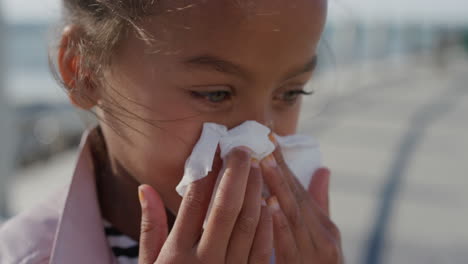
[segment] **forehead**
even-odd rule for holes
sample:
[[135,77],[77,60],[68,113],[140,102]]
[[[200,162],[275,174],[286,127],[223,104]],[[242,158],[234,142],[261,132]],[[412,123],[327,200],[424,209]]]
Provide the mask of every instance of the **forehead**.
[[288,30],[295,28],[305,27],[304,30],[311,29],[311,24],[317,30],[321,29],[325,20],[327,4],[327,0],[164,0],[155,2],[154,8],[156,16],[150,16],[150,20],[159,20],[159,25],[167,29],[177,30],[178,29],[208,31],[219,32],[219,30],[247,30],[261,32]]
[[154,2],[153,6],[159,14],[166,12],[169,13],[187,11],[184,13],[196,12],[201,13],[205,12],[212,13],[212,11],[217,11],[217,13],[225,15],[227,14],[240,15],[244,17],[252,17],[266,15],[272,15],[290,11],[298,12],[302,10],[311,9],[318,11],[322,11],[326,8],[327,0],[247,0],[162,0]]
[[[278,64],[285,68],[296,67],[304,64],[313,57],[324,26],[326,14],[326,0],[184,0],[162,0],[155,3],[153,14],[145,18],[142,26],[154,39],[151,56],[140,55],[145,58],[163,63],[171,63],[170,59],[174,59],[203,54],[214,54],[234,62],[258,69],[275,66],[279,70]],[[133,58],[143,50],[148,50],[142,41],[137,38],[131,38],[126,45],[129,56]]]

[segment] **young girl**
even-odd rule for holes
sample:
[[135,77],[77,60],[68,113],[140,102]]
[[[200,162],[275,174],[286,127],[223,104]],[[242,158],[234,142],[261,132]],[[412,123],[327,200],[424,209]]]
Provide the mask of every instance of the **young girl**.
[[[68,189],[58,193],[51,199],[5,224],[0,231],[0,263],[230,263],[342,263],[339,231],[329,218],[328,201],[329,170],[322,168],[316,172],[308,190],[300,185],[284,161],[279,147],[267,158],[261,161],[252,160],[249,148],[239,147],[228,155],[226,166],[206,227],[203,223],[221,161],[217,157],[214,171],[207,177],[192,184],[183,199],[174,191],[183,174],[184,164],[198,139],[204,122],[213,122],[232,128],[250,119],[269,127],[279,136],[295,134],[301,105],[301,96],[310,93],[303,89],[312,76],[317,60],[316,49],[325,24],[327,0],[64,0],[66,22],[57,54],[56,68],[73,104],[85,110],[95,109],[100,125],[85,133],[73,179]],[[262,203],[262,187],[265,182],[272,195]]]

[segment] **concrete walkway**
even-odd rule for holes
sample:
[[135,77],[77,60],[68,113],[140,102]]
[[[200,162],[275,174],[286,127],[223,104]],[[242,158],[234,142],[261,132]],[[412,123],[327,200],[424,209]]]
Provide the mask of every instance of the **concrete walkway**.
[[[437,263],[463,264],[468,263],[468,79],[468,60],[461,60],[442,70],[431,66],[431,62],[422,60],[406,66],[404,71],[383,82],[378,76],[388,76],[384,69],[375,69],[369,73],[378,81],[372,84],[366,81],[345,91],[341,91],[317,114],[316,107],[304,112],[303,130],[318,137],[322,146],[325,162],[334,172],[331,190],[333,216],[342,230],[345,254],[348,264],[392,263],[403,264],[422,263],[426,264]],[[347,83],[357,83],[351,77]]]

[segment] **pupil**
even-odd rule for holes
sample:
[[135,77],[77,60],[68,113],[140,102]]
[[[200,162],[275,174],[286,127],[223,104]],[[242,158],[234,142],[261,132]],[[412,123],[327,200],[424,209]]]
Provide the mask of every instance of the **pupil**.
[[295,95],[296,96],[295,92],[290,92],[286,93],[286,100],[290,100],[294,99]]
[[220,101],[224,99],[224,95],[226,95],[222,92],[217,92],[213,94],[211,98],[213,102],[214,101]]

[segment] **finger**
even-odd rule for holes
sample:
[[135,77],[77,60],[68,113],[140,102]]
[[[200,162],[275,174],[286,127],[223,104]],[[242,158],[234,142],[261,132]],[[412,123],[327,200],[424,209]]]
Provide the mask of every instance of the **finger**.
[[290,179],[287,178],[285,174],[278,166],[278,164],[275,159],[271,154],[261,162],[264,179],[272,194],[272,195],[276,196],[282,209],[284,207],[284,212],[290,223],[294,228],[299,227],[302,223],[300,207],[302,200],[298,201],[297,197],[296,197],[291,189]]
[[268,207],[272,215],[273,221],[274,240],[275,256],[277,263],[300,263],[301,260],[298,247],[295,238],[291,229],[289,223],[280,206],[276,197],[273,196],[268,199]]
[[[300,202],[301,212],[309,212],[312,210],[322,223],[329,221],[328,200],[328,192],[326,193],[327,197],[324,202],[322,197],[322,202],[317,202],[313,196],[312,198],[310,187],[311,189],[311,185],[309,185],[309,190],[306,192],[297,178],[293,177],[293,179],[300,190],[301,195],[297,195],[296,198],[299,196],[298,200],[302,201]],[[325,168],[321,168],[315,173],[313,177],[315,178],[317,173],[323,173],[328,170]],[[316,194],[315,198],[316,197],[320,196],[316,190],[312,191]],[[318,175],[319,178],[323,176]],[[315,185],[317,183],[314,183],[314,187]],[[326,189],[328,190],[328,186]],[[307,218],[310,219],[311,217]],[[311,183],[312,185],[312,180]]]
[[202,235],[198,249],[198,253],[203,257],[208,256],[217,260],[221,259],[225,259],[227,247],[235,224],[242,207],[245,195],[249,172],[250,173],[251,151],[246,148],[236,148],[230,153],[226,162],[226,168],[223,174],[216,192],[212,207],[207,223],[206,228]]
[[306,224],[308,228],[310,234],[312,234],[312,238],[315,242],[315,243],[320,245],[327,242],[327,236],[331,237],[336,241],[341,241],[341,236],[340,232],[338,228],[335,224],[330,218],[330,217],[325,214],[324,210],[320,207],[316,201],[311,198],[311,202],[307,204],[307,209],[303,211],[303,213],[306,223],[313,223],[318,218],[320,222],[320,226],[315,225],[311,224]]
[[[307,259],[316,252],[317,244],[320,243],[323,230],[319,217],[310,212],[311,211],[309,203],[311,199],[305,190],[301,190],[301,192],[294,194],[290,188],[297,185],[294,183],[295,177],[287,177],[284,172],[275,161],[274,156],[270,156],[262,162],[264,177],[265,181],[273,194],[277,197],[282,213],[287,220],[293,233],[298,248],[303,256],[307,257]],[[302,188],[302,186],[296,186]],[[277,240],[275,236],[275,241]]]
[[277,163],[279,168],[283,171],[285,175],[288,179],[288,185],[289,183],[291,189],[295,195],[298,195],[301,188],[298,189],[296,182],[297,179],[294,174],[290,169],[283,155],[282,150],[273,133],[269,135],[270,140],[275,144],[275,149],[273,153],[273,156]]
[[[329,190],[330,170],[327,168],[320,168],[315,172],[312,180],[309,186],[308,191],[311,199],[308,205],[308,209],[304,214],[305,218],[308,219],[314,218],[318,216],[321,223],[326,232],[337,241],[341,241],[341,236],[338,227],[334,224],[330,218],[329,201]],[[309,229],[314,227],[309,226]]]
[[341,241],[341,236],[340,232],[338,228],[335,224],[325,212],[318,204],[315,200],[310,197],[308,203],[304,203],[304,207],[301,211],[303,216],[306,227],[316,249],[321,247],[321,245],[327,244],[327,241],[329,241],[329,237],[333,238],[336,241]]
[[[317,249],[318,245],[323,244],[329,234],[340,241],[340,234],[338,229],[334,223],[329,219],[329,202],[328,187],[330,171],[326,168],[322,168],[316,171],[309,186],[309,192],[306,191],[302,185],[289,168],[283,156],[281,148],[273,135],[269,135],[276,148],[273,155],[279,167],[285,176],[290,187],[299,206],[302,218],[308,232],[303,232],[303,228],[294,228],[295,232],[301,252],[309,252],[310,243]],[[314,188],[313,192],[318,201],[311,199],[310,191],[310,187]],[[290,220],[292,215],[286,214]],[[304,233],[308,233],[308,237],[304,237]],[[294,216],[292,218],[294,224]],[[320,188],[322,190],[315,190]],[[280,205],[282,206],[280,198]]]
[[317,204],[327,216],[330,216],[330,201],[329,197],[330,175],[330,170],[326,168],[320,168],[315,172],[309,185],[308,192],[312,198],[316,201]]
[[[282,150],[273,134],[271,134],[270,138],[276,147],[273,155],[279,167],[285,176],[299,206],[300,210],[303,214],[311,209],[311,203],[317,203],[323,212],[316,214],[320,221],[328,221],[329,219],[328,185],[330,172],[327,168],[320,168],[315,172],[308,189],[310,191],[306,191],[303,186],[299,181],[299,180],[289,168],[283,156]],[[313,197],[317,200],[311,201],[311,188],[313,188]],[[312,220],[313,217],[309,215],[307,219]]]
[[263,182],[261,171],[258,161],[252,161],[252,165],[246,189],[245,197],[242,209],[233,230],[229,244],[227,255],[227,263],[247,263],[250,251],[255,235],[258,223],[260,218],[262,198],[261,196],[262,192]]
[[139,195],[142,212],[139,248],[139,264],[149,264],[155,262],[160,251],[166,240],[168,231],[166,212],[163,202],[155,190],[150,185],[141,185],[139,188]]
[[184,249],[193,248],[200,238],[202,231],[203,222],[206,216],[215,183],[220,170],[221,161],[218,154],[216,156],[213,170],[206,177],[191,184],[188,188],[182,200],[174,226],[169,236],[168,241],[169,241],[180,248]]
[[330,173],[330,170],[326,168],[321,168],[316,171],[313,176],[307,192],[306,192],[304,188],[292,171],[291,171],[286,162],[283,155],[282,150],[273,134],[271,134],[270,137],[271,141],[275,144],[276,147],[273,155],[279,167],[283,172],[287,179],[291,189],[300,205],[302,208],[306,203],[311,194],[313,198],[326,215],[329,216],[329,196],[328,189]]
[[271,263],[271,260],[273,252],[273,242],[274,238],[273,231],[273,221],[272,216],[267,206],[262,205],[261,209],[261,213],[259,223],[256,230],[255,236],[252,247],[250,252],[249,263],[254,264],[264,264]]

